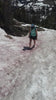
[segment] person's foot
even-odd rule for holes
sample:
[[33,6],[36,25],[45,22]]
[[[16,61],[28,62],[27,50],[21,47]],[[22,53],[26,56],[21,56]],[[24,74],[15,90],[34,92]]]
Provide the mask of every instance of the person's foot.
[[36,45],[33,45],[33,49],[35,46]]
[[31,48],[31,46],[28,47]]

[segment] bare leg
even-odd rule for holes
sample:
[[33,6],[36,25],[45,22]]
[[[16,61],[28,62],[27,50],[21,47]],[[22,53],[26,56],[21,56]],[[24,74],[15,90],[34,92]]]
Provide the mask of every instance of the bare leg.
[[34,46],[35,48],[36,41],[35,39],[34,42]]
[[30,39],[29,46],[30,47],[31,47],[32,39]]

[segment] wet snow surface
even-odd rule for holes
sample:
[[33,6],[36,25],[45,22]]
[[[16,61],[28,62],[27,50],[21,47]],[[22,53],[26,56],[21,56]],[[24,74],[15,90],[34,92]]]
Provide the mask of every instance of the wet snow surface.
[[0,30],[0,100],[56,100],[56,31],[54,30],[50,30],[46,29],[45,31],[38,32],[38,39],[36,45],[36,47],[31,50],[23,50],[24,46],[28,46],[28,42],[29,42],[28,36],[24,37],[12,37],[12,39],[6,37],[6,33],[1,29]]

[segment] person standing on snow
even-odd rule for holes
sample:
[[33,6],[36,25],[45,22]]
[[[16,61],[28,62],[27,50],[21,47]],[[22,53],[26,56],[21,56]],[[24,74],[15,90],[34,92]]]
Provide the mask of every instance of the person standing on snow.
[[34,24],[32,24],[30,29],[29,36],[29,49],[30,47],[31,49],[32,39],[34,43],[33,47],[35,47],[37,38],[38,33],[37,35],[37,30]]

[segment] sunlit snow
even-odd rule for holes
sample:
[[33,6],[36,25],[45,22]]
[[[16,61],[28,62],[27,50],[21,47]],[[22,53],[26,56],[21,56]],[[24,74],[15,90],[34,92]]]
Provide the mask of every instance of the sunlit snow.
[[31,50],[22,50],[25,49],[23,48],[28,46],[29,40],[28,35],[24,37],[19,37],[8,35],[5,32],[5,31],[0,28],[0,100],[56,100],[56,30],[46,29],[44,27],[45,31],[38,31],[38,39],[36,43],[36,47]]

